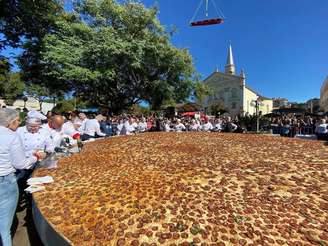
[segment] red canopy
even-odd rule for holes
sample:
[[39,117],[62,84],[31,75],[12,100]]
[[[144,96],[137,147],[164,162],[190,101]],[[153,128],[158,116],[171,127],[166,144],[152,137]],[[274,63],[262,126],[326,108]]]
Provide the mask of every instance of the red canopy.
[[[186,113],[182,113],[181,116],[188,117],[195,117],[195,114],[198,112],[184,112]],[[203,121],[203,119],[207,119],[207,116],[202,112],[200,112],[200,117]]]
[[196,113],[197,112],[187,112],[180,114],[183,116],[187,116],[194,117]]

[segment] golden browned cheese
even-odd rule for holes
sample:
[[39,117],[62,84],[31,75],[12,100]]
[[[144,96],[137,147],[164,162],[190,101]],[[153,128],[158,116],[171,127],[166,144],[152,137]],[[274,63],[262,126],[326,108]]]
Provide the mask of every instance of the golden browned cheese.
[[37,170],[35,176],[51,174],[56,182],[47,186],[46,191],[33,195],[43,215],[54,227],[56,231],[77,245],[220,245],[328,245],[328,148],[323,142],[244,134],[194,133],[148,133],[135,136],[117,137],[88,144],[81,153],[61,160],[57,170]]

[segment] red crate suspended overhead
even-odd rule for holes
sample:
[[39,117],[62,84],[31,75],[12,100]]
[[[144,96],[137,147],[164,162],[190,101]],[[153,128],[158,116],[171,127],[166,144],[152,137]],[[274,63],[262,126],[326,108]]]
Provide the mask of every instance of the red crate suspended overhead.
[[[216,14],[215,18],[208,18],[209,14],[209,0],[200,0],[200,2],[193,17],[190,22],[190,26],[194,27],[199,26],[217,25],[223,23],[225,18],[222,11],[216,5],[214,0],[211,0],[213,6],[216,12]],[[204,2],[205,4],[205,14],[206,18],[202,19],[204,20],[195,21],[195,19],[197,15],[203,4]]]
[[211,19],[199,21],[191,22],[190,25],[194,27],[197,26],[201,26],[214,25],[223,23],[225,21],[221,18],[213,18],[215,19]]

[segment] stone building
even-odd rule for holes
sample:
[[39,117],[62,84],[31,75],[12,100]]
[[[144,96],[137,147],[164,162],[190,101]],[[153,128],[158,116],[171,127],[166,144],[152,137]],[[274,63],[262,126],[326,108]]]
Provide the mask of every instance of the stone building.
[[239,75],[236,74],[236,70],[234,62],[232,49],[231,44],[229,47],[227,61],[225,67],[225,72],[220,72],[218,69],[205,79],[203,83],[207,84],[212,91],[212,95],[206,98],[202,103],[206,108],[210,108],[211,105],[219,103],[219,104],[224,105],[224,109],[228,111],[232,116],[249,114],[252,115],[256,113],[255,101],[260,101],[259,111],[264,115],[272,112],[273,106],[273,100],[260,95],[260,94],[250,88],[246,83],[246,76],[243,69]]
[[312,98],[314,99],[310,99],[305,103],[306,107],[306,110],[310,113],[318,113],[320,110],[320,99],[316,98]]
[[284,98],[273,98],[273,108],[276,109],[282,108],[286,108],[290,107],[290,103],[289,103],[288,99]]
[[328,112],[328,75],[327,77],[323,83],[322,88],[321,86],[320,97],[320,109],[325,112]]

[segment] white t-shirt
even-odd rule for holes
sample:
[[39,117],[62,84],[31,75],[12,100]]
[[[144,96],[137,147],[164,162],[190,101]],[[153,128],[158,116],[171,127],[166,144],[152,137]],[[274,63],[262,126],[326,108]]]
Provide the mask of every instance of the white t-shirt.
[[106,136],[106,134],[101,132],[100,128],[100,124],[99,124],[98,120],[94,119],[90,119],[86,121],[85,126],[84,134],[90,135],[91,136],[95,136],[97,134],[99,136]]
[[147,123],[145,122],[139,122],[138,126],[138,130],[141,132],[145,132],[147,129]]
[[74,125],[76,125],[81,126],[83,121],[78,117],[75,117],[73,121],[72,121]]
[[181,132],[187,128],[183,125],[185,124],[180,123],[175,126],[175,131],[177,132]]
[[222,129],[222,124],[220,123],[216,123],[214,128],[215,128],[216,131],[221,131]]
[[129,123],[131,122],[127,121],[125,123],[126,131],[126,135],[130,135],[134,133],[136,130],[138,126],[139,125],[135,122],[131,124]]
[[326,124],[320,124],[316,126],[315,132],[319,134],[324,134],[328,133],[328,129],[327,128],[328,124],[324,123]]
[[135,131],[138,127],[138,123],[136,122],[132,122],[134,123],[130,124],[134,129]]
[[70,121],[68,121],[64,123],[62,127],[62,132],[63,130],[64,134],[69,135],[71,137],[72,137],[76,134],[80,134],[75,128],[73,123]]
[[84,134],[85,129],[85,125],[88,119],[83,119],[85,120],[81,121],[81,125],[78,129],[78,131],[81,133],[79,134]]
[[168,132],[172,131],[171,126],[170,128],[170,124],[166,123],[164,126],[165,133],[166,132]]
[[120,135],[124,135],[122,133],[123,127],[124,129],[124,125],[122,122],[118,124],[117,127],[117,133],[115,134]]
[[213,128],[213,127],[212,123],[208,122],[202,125],[202,131],[206,131],[207,132],[212,130]]
[[192,131],[199,131],[200,129],[200,125],[197,123],[193,124],[192,123],[189,127],[189,130]]
[[5,176],[9,174],[13,173],[18,169],[27,169],[31,167],[38,159],[34,156],[27,158],[26,157],[21,139],[17,133],[7,128],[0,126],[0,140],[1,138],[0,145],[0,176]]

